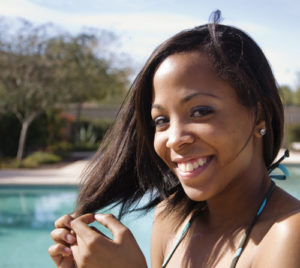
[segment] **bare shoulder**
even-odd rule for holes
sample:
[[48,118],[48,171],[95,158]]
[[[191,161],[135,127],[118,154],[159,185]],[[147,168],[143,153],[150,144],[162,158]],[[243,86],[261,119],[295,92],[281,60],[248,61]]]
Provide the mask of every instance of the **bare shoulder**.
[[266,267],[283,268],[287,267],[292,268],[298,268],[300,263],[300,201],[289,196],[284,193],[281,194],[280,203],[276,204],[274,211],[277,212],[278,217],[274,216],[274,222],[265,235],[259,246],[259,250],[255,260],[254,268]]
[[[279,218],[272,226],[268,232],[266,236],[266,238],[270,237],[274,240],[276,236],[280,240],[281,238],[283,243],[285,241],[289,243],[293,241],[300,238],[300,208],[295,210],[294,210]],[[300,240],[298,240],[299,246],[300,244]],[[285,239],[289,238],[289,240]]]
[[162,264],[164,260],[166,246],[170,236],[172,232],[171,231],[172,228],[170,228],[171,224],[170,222],[170,218],[165,215],[164,210],[166,205],[165,202],[160,202],[162,203],[158,204],[155,210],[154,215],[152,230],[151,245],[151,266],[152,268],[156,268],[161,267]]

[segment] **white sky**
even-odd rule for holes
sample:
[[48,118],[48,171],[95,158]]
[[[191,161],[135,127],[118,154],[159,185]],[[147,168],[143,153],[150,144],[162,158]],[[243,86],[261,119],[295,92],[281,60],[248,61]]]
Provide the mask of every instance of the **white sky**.
[[300,72],[300,1],[296,0],[212,0],[208,1],[200,0],[91,0],[0,0],[0,15],[12,17],[22,17],[36,23],[52,22],[71,32],[77,32],[85,26],[111,30],[120,36],[121,44],[119,49],[127,53],[136,65],[141,66],[156,46],[175,33],[183,29],[193,27],[207,22],[211,12],[217,8],[221,10],[224,18],[223,23],[233,25],[246,31],[256,40],[268,57],[278,82],[282,85],[287,84],[295,89],[300,83],[296,75]]

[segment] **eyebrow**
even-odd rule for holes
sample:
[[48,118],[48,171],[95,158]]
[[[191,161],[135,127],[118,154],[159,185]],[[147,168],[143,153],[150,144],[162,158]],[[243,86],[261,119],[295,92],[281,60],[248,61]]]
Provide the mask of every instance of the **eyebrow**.
[[211,93],[203,92],[195,92],[193,93],[192,93],[184,97],[180,102],[182,104],[189,101],[190,100],[195,97],[199,95],[202,95],[215,98],[219,98],[219,97]]
[[[219,98],[219,97],[211,93],[201,92],[196,92],[192,93],[184,97],[180,102],[182,104],[187,102],[193,98],[197,96],[202,95],[214,98]],[[158,109],[163,109],[163,107],[161,105],[157,104],[152,104],[152,108],[151,106],[152,110],[153,108]]]

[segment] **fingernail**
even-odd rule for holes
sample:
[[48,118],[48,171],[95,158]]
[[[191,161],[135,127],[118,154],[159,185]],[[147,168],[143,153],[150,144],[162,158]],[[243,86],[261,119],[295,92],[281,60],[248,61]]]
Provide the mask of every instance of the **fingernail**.
[[68,224],[71,229],[71,226],[73,219],[69,221]]
[[67,234],[66,237],[67,242],[72,243],[74,243],[76,239],[75,238],[75,237],[69,234]]
[[103,214],[95,214],[95,219],[100,220],[100,222],[103,218]]
[[64,251],[67,255],[70,255],[72,252],[70,248],[66,247],[65,246]]

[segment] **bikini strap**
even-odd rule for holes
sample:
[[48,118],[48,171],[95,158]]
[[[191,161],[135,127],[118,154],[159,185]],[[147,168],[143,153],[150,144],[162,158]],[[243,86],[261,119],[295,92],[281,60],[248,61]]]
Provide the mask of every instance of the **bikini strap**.
[[230,267],[230,268],[234,268],[236,265],[244,249],[246,242],[249,237],[251,231],[265,207],[272,193],[275,188],[275,184],[271,179],[271,185],[270,185],[266,194],[256,214],[246,231],[236,251]]
[[[281,157],[280,157],[278,161],[277,161],[268,168],[268,173],[270,174],[270,178],[273,179],[284,180],[289,177],[289,172],[287,168],[282,164],[281,163],[285,158],[289,157],[289,150],[285,150],[284,155]],[[280,169],[282,171],[283,175],[271,174],[274,169],[276,169],[276,168]]]
[[[256,214],[251,223],[247,229],[236,251],[230,267],[230,268],[234,268],[236,265],[240,257],[251,231],[257,220],[266,206],[267,202],[271,195],[275,187],[275,183],[271,180],[271,184]],[[268,171],[269,175],[275,168],[279,168],[284,174],[285,175],[270,175],[271,178],[284,180],[285,178],[289,176],[289,172],[288,172],[287,168],[280,163],[281,162],[287,157],[289,157],[289,152],[290,151],[286,150],[283,156],[277,161],[272,165],[269,167]],[[172,250],[161,266],[161,268],[165,268],[168,263],[173,255],[175,251],[185,236],[192,223],[194,219],[200,213],[194,213],[190,220],[188,222],[185,226],[180,236]]]
[[196,212],[196,214],[195,212],[187,223],[182,231],[180,236],[172,250],[169,254],[168,256],[163,263],[161,267],[161,268],[165,268],[168,263],[173,255],[175,251],[185,236],[193,221],[193,220],[200,214]]

